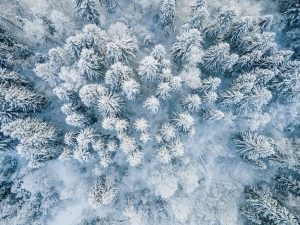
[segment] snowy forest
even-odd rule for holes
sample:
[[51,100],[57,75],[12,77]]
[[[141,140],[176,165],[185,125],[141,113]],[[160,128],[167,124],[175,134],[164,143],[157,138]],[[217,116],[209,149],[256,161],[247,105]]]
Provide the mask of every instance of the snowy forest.
[[0,0],[0,225],[300,225],[300,0]]

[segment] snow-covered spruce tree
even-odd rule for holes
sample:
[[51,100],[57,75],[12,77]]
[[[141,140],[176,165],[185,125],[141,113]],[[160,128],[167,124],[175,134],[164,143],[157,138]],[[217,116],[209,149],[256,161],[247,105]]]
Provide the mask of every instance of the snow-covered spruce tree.
[[234,81],[233,79],[232,85],[232,89],[238,90],[239,91],[244,94],[246,94],[250,92],[254,87],[255,82],[256,78],[255,74],[250,73],[246,73],[244,74],[240,74]]
[[116,9],[118,5],[118,1],[116,0],[100,0],[100,3],[105,6],[108,12],[111,13],[115,12]]
[[29,160],[30,166],[34,167],[38,167],[50,160],[56,159],[60,155],[61,151],[61,139],[58,131],[53,125],[38,119],[27,118],[25,119],[17,119],[9,123],[3,125],[0,131],[4,133],[3,134],[19,141],[19,143],[17,146],[18,153],[23,156]]
[[98,24],[100,23],[99,18],[99,12],[98,12],[95,0],[74,0],[74,6],[79,16],[80,16],[85,19],[89,22],[93,23]]
[[111,88],[113,90],[118,90],[123,83],[133,77],[134,74],[132,69],[128,66],[123,63],[119,62],[117,62],[110,67],[105,74],[105,84]]
[[218,87],[219,87],[221,83],[221,79],[217,77],[208,77],[202,80],[202,85],[198,90],[200,93],[205,92],[216,91]]
[[0,194],[1,200],[5,199],[10,192],[10,190],[13,184],[13,176],[16,171],[17,171],[18,167],[18,162],[17,158],[14,157],[9,155],[0,155]]
[[97,181],[96,182],[89,195],[90,201],[96,206],[106,205],[112,202],[115,198],[118,192],[118,190],[115,182],[113,178],[109,176],[104,176],[106,177],[102,177]]
[[2,27],[2,22],[0,25],[0,67],[3,68],[12,69],[17,66],[19,66],[31,55],[31,51],[25,46],[16,42],[13,37],[8,34],[6,30]]
[[243,98],[243,93],[242,93],[239,91],[234,89],[231,89],[224,91],[219,94],[220,103],[222,106],[226,106],[230,108],[231,107],[239,103]]
[[47,103],[45,97],[42,96],[36,93],[32,90],[30,82],[22,78],[16,74],[12,72],[5,70],[0,70],[0,124],[11,121],[16,118],[23,117],[29,113],[38,112],[45,108]]
[[168,36],[169,36],[174,28],[174,23],[176,12],[176,0],[162,0],[160,8],[159,19],[159,21],[162,27]]
[[289,175],[283,174],[279,174],[274,178],[275,184],[275,186],[278,191],[285,196],[288,196],[289,192],[290,193],[296,196],[300,196],[300,181]]
[[0,85],[2,85],[6,87],[13,85],[17,86],[21,86],[25,87],[29,89],[32,88],[32,84],[27,80],[20,76],[16,73],[12,71],[10,71],[6,69],[0,69]]
[[246,53],[255,51],[259,51],[263,53],[261,54],[265,54],[268,51],[270,51],[274,49],[276,45],[276,44],[274,41],[274,39],[276,35],[274,32],[264,32],[262,33],[253,33],[252,35],[244,37],[243,39],[243,43],[239,46],[239,51],[243,52],[241,53]]
[[230,54],[230,47],[228,43],[223,42],[212,46],[206,51],[204,56],[203,57],[203,64],[204,68],[211,72],[217,73],[222,72],[230,71],[238,59],[238,55],[234,54]]
[[207,22],[209,14],[207,9],[207,5],[205,0],[194,0],[190,8],[190,11],[187,24],[186,25],[187,27],[194,28],[199,30],[203,30],[207,25],[208,22]]
[[274,91],[279,101],[284,102],[299,102],[300,96],[299,97],[300,73],[300,61],[290,61],[285,65],[281,68],[280,73],[276,76],[274,78],[271,82],[271,87]]
[[194,46],[201,47],[202,40],[201,33],[196,29],[191,29],[181,33],[180,35],[176,37],[176,41],[173,45],[171,50],[173,59],[175,63],[177,63],[179,65],[183,64],[185,62],[187,54],[191,49]]
[[153,81],[158,78],[159,78],[159,74],[161,71],[161,66],[158,60],[151,56],[147,56],[141,61],[138,70],[138,74],[141,78],[142,80],[146,80]]
[[212,123],[220,120],[223,119],[225,115],[224,114],[222,111],[214,109],[204,109],[206,110],[201,110],[199,113],[200,118],[204,121],[209,121],[207,122]]
[[234,49],[243,43],[243,40],[249,33],[253,28],[253,22],[251,18],[252,17],[243,17],[237,21],[234,21],[232,25],[229,29],[225,34],[225,39]]
[[282,15],[282,23],[284,28],[282,33],[285,36],[286,42],[285,41],[286,46],[291,47],[294,52],[294,56],[298,61],[299,57],[299,47],[300,49],[299,41],[300,41],[299,37],[300,31],[299,27],[300,23],[300,5],[298,1],[296,0],[280,0],[279,3],[279,10]]
[[123,101],[119,96],[118,94],[108,93],[103,95],[98,99],[97,104],[97,106],[100,112],[104,115],[114,115],[118,114],[122,111],[123,107]]
[[248,220],[257,225],[264,224],[273,224],[277,225],[282,224],[291,225],[295,225],[299,224],[298,219],[285,207],[278,202],[271,194],[269,190],[265,190],[261,188],[255,187],[245,187],[245,201],[241,207],[241,212],[244,217]]
[[275,150],[273,144],[274,141],[270,138],[259,134],[254,132],[247,131],[239,134],[234,137],[233,141],[237,149],[237,151],[240,157],[244,160],[248,162],[258,166],[262,168],[266,168],[266,166],[263,160],[275,154]]
[[272,70],[275,72],[277,72],[284,64],[288,63],[292,56],[294,52],[290,50],[279,50],[275,49],[271,51],[271,53],[266,54],[261,57],[257,61],[254,65],[256,65],[262,68],[264,68]]
[[184,132],[188,132],[192,129],[195,122],[194,118],[187,112],[181,112],[179,113],[175,113],[172,119],[172,122],[177,129]]
[[0,152],[11,151],[14,149],[16,144],[13,139],[9,138],[10,137],[4,136],[1,132],[0,134]]
[[132,62],[136,57],[136,54],[138,50],[138,46],[136,38],[129,33],[128,27],[124,24],[120,22],[117,23],[112,25],[111,26],[108,32],[110,36],[109,41],[107,45],[106,55],[108,61],[114,63],[119,61],[123,62],[128,63]]
[[216,20],[215,24],[213,24],[207,28],[205,32],[207,37],[211,39],[212,40],[216,40],[219,38],[227,31],[234,20],[235,16],[236,18],[236,13],[232,10],[227,10],[219,12],[218,17]]
[[160,102],[156,97],[152,96],[151,96],[149,97],[148,97],[144,103],[143,107],[147,109],[152,113],[154,113],[154,114],[158,112],[160,108]]
[[[38,178],[32,177],[31,178],[35,179],[31,182],[36,182],[33,188],[23,187],[23,184],[27,182],[24,178],[28,180],[28,174],[24,175],[16,173],[19,171],[16,171],[14,175],[17,178],[13,180],[13,184],[9,194],[1,201],[0,222],[4,224],[30,224],[35,225],[44,224],[46,220],[50,216],[54,214],[57,208],[59,200],[59,195],[56,189],[53,185],[49,184],[40,184]],[[37,190],[38,187],[41,190]]]
[[101,96],[108,92],[108,89],[104,86],[100,84],[89,84],[82,86],[82,87],[79,91],[79,96],[82,102],[85,106],[90,107],[94,106],[100,98]]
[[237,107],[235,108],[235,112],[240,115],[248,115],[254,112],[258,112],[261,110],[263,106],[267,105],[270,100],[271,100],[272,96],[271,92],[268,89],[264,88],[253,88],[250,92],[244,95],[242,99],[238,104],[237,102]]
[[46,99],[42,96],[35,93],[26,88],[25,87],[12,85],[8,86],[0,85],[0,92],[1,100],[4,100],[0,102],[6,109],[7,107],[7,111],[20,112],[32,112],[39,111],[45,107],[46,103]]
[[92,49],[83,49],[81,52],[79,61],[78,62],[78,66],[80,74],[85,77],[89,79],[96,79],[101,77],[104,76],[104,67],[103,63],[104,59],[100,56]]
[[202,102],[200,97],[198,96],[200,95],[194,94],[190,94],[184,98],[182,102],[182,106],[187,110],[192,111],[198,111],[200,109],[201,105]]

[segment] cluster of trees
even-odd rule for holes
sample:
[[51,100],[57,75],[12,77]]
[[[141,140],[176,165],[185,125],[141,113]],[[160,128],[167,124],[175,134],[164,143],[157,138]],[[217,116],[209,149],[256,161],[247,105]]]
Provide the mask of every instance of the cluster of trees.
[[[273,197],[269,189],[265,187],[245,187],[245,201],[241,208],[241,213],[250,221],[254,224],[284,224],[295,225],[299,224],[299,221],[295,215],[289,211],[286,207],[279,203],[277,199]],[[300,188],[295,186],[294,188]]]
[[[200,220],[212,224],[225,224],[219,210],[227,207],[217,202],[220,193],[224,202],[236,194],[235,187],[226,188],[223,180],[218,183],[214,181],[216,157],[221,161],[221,147],[192,146],[204,132],[217,134],[226,131],[223,139],[232,135],[233,155],[242,160],[242,165],[266,174],[268,182],[245,188],[240,211],[244,219],[254,224],[299,224],[299,209],[293,205],[290,196],[299,197],[300,156],[297,143],[290,133],[284,134],[272,120],[272,126],[259,125],[254,128],[245,123],[261,117],[275,120],[272,114],[279,107],[295,106],[300,100],[299,22],[300,4],[295,0],[281,0],[278,6],[281,14],[271,15],[240,16],[234,8],[215,9],[209,1],[195,0],[189,3],[188,14],[183,16],[180,7],[181,2],[176,0],[127,1],[136,11],[141,5],[142,17],[153,17],[155,21],[146,21],[156,35],[144,35],[136,25],[137,19],[128,15],[117,20],[110,18],[118,14],[124,2],[115,0],[75,0],[71,2],[75,10],[75,21],[82,29],[75,32],[70,18],[60,12],[28,14],[35,22],[20,19],[21,26],[17,29],[24,31],[39,30],[35,35],[49,41],[52,47],[46,55],[35,54],[0,28],[0,223],[11,224],[45,224],[44,220],[51,208],[55,208],[60,197],[54,186],[48,185],[41,190],[29,190],[23,184],[29,169],[18,161],[25,159],[29,166],[40,172],[54,159],[57,164],[65,165],[67,159],[75,168],[80,167],[80,178],[87,179],[88,198],[93,210],[104,209],[102,216],[83,219],[79,224],[111,224],[128,221],[132,224],[198,224]],[[33,70],[39,82],[45,82],[51,90],[55,116],[64,114],[64,122],[53,124],[42,118],[44,114],[55,120],[51,110],[47,111],[49,100],[36,91],[33,84],[16,71],[16,67],[25,62],[37,62]],[[224,160],[227,167],[235,167],[235,162],[226,155]],[[106,15],[103,6],[108,13],[108,22],[102,20]],[[222,140],[222,148],[226,148],[227,140]],[[199,206],[201,198],[207,202]],[[19,26],[10,21],[5,21],[13,26]],[[291,124],[283,124],[284,129]],[[207,140],[200,142],[206,146]],[[189,197],[196,195],[196,200]]]
[[[59,195],[54,186],[48,185],[36,190],[23,186],[24,178],[32,171],[23,166],[22,159],[26,159],[30,167],[36,168],[40,167],[50,160],[56,159],[61,153],[61,147],[60,134],[55,126],[38,118],[40,113],[45,110],[49,103],[44,96],[34,90],[33,84],[23,76],[14,71],[18,70],[23,62],[24,64],[28,58],[32,53],[26,46],[19,44],[0,26],[0,107],[0,213],[0,224],[43,224],[46,217],[53,211],[59,200]],[[20,159],[18,155],[22,156]]]

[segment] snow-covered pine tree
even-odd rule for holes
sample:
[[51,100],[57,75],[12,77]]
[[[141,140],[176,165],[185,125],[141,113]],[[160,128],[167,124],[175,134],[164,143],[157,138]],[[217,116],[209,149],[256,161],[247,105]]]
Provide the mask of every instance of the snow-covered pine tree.
[[163,123],[159,130],[159,133],[164,141],[168,143],[169,142],[175,139],[177,135],[176,130],[174,126],[168,123],[164,123],[164,125]]
[[159,162],[163,164],[167,164],[170,163],[173,157],[170,149],[166,146],[162,145],[163,146],[159,146],[156,151],[156,156]]
[[132,100],[136,98],[136,96],[140,93],[141,85],[135,80],[130,78],[130,79],[124,81],[121,86],[122,92],[128,100]]
[[167,199],[173,196],[176,191],[177,191],[178,187],[178,179],[175,173],[174,168],[170,167],[164,167],[160,170],[162,171],[157,171],[153,172],[152,177],[151,175],[151,180],[154,185],[155,189],[155,194],[158,196],[162,197],[163,199]]

